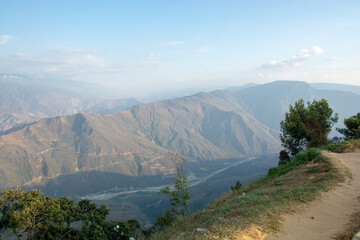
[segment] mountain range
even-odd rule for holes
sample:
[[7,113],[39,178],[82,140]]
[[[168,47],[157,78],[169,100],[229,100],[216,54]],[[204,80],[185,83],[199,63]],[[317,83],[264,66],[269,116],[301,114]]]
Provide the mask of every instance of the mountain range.
[[[348,92],[316,89],[304,82],[278,81],[262,85],[254,85],[239,89],[221,90],[147,104],[140,104],[115,113],[106,115],[78,113],[74,115],[45,118],[35,122],[0,132],[0,187],[33,186],[51,184],[57,186],[56,181],[69,183],[69,179],[77,180],[77,184],[98,181],[99,188],[86,190],[83,194],[115,187],[126,188],[139,186],[140,182],[144,185],[155,185],[165,181],[172,173],[172,168],[166,158],[168,151],[178,152],[187,158],[194,167],[193,171],[199,172],[210,164],[223,162],[224,160],[278,152],[281,148],[279,137],[279,123],[290,105],[300,98],[307,100],[326,98],[334,111],[339,113],[340,119],[353,115],[359,111],[356,107],[360,102],[360,95]],[[3,101],[1,106],[8,106],[10,113],[12,106]],[[104,103],[92,106],[109,106]],[[110,108],[100,108],[105,113]],[[76,105],[68,104],[75,109]],[[15,98],[16,94],[8,94]]]
[[51,85],[21,76],[17,76],[0,74],[0,131],[5,131],[15,126],[34,122],[43,118],[72,115],[80,112],[102,114],[108,114],[123,110],[141,103],[135,99],[106,99],[92,96],[92,95],[72,91]]

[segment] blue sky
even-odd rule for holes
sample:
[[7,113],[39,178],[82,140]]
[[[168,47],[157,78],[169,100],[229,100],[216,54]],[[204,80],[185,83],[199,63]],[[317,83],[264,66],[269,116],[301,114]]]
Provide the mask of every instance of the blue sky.
[[163,89],[186,88],[218,88],[249,83],[262,83],[278,80],[301,80],[311,82],[320,82],[343,83],[360,85],[360,1],[333,1],[329,0],[305,1],[278,0],[216,1],[187,0],[181,1],[157,1],[153,0],[135,1],[103,1],[59,0],[47,1],[24,0],[0,0],[0,73],[13,74],[21,74],[46,81],[71,80],[94,83],[121,89],[121,94],[127,97]]

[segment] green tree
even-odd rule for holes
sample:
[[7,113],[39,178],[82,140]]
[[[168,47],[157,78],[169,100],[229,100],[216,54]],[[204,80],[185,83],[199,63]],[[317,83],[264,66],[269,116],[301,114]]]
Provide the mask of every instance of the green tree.
[[54,232],[53,229],[63,224],[63,215],[61,214],[60,205],[55,199],[41,195],[40,191],[33,190],[29,192],[22,191],[21,189],[16,189],[14,190],[10,189],[8,190],[4,190],[1,194],[2,198],[0,203],[2,215],[3,226],[10,229],[10,232],[14,233],[19,238],[26,234],[28,240],[35,239],[42,239],[46,237],[53,237]]
[[290,157],[287,151],[284,149],[285,150],[281,150],[279,156],[279,161],[278,165],[281,166],[286,164],[291,161]]
[[303,99],[298,100],[300,101],[295,102],[294,106],[290,105],[289,108],[289,112],[285,112],[285,120],[281,121],[280,125],[281,131],[280,138],[283,146],[290,152],[292,156],[306,148],[317,147],[323,144],[326,144],[328,140],[327,137],[331,130],[333,124],[337,122],[338,118],[337,114],[332,115],[333,111],[329,106],[326,100],[322,99],[318,101],[308,102],[306,107]]
[[345,140],[352,139],[359,139],[360,137],[360,112],[355,115],[344,119],[344,123],[346,127],[347,128],[337,128],[337,131],[345,136]]
[[188,209],[188,202],[190,198],[188,182],[184,172],[183,166],[185,162],[185,158],[179,154],[170,152],[168,155],[168,160],[174,165],[175,171],[176,176],[174,180],[174,191],[168,186],[160,189],[160,193],[168,195],[170,199],[170,203],[172,207],[172,211],[175,215],[179,215],[184,216]]
[[[34,239],[70,239],[74,240],[97,239],[101,240],[112,239],[128,239],[135,236],[140,226],[137,220],[117,221],[106,222],[106,217],[110,212],[104,205],[98,206],[86,199],[82,200],[76,204],[67,198],[61,198],[57,199],[41,195],[41,191],[32,190],[28,192],[18,189],[9,189],[1,192],[0,205],[0,230],[7,229],[14,234],[20,239],[25,237],[29,240]],[[71,225],[76,222],[75,226]]]
[[230,186],[231,191],[236,191],[241,189],[242,187],[242,183],[238,180],[237,180],[234,186]]
[[[168,209],[167,208],[166,212],[162,215],[157,216],[156,222],[155,224],[155,228],[161,231],[162,230],[166,229],[175,219],[174,214]],[[153,230],[155,230],[154,228]]]

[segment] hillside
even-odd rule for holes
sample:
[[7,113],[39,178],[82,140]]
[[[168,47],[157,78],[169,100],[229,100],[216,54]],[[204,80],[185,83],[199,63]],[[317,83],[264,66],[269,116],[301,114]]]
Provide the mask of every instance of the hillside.
[[279,142],[276,137],[277,133],[259,122],[250,115],[243,111],[239,105],[229,97],[221,95],[196,95],[192,97],[171,100],[147,105],[142,105],[111,115],[97,115],[79,114],[68,117],[60,117],[45,119],[16,131],[0,135],[1,164],[4,176],[0,185],[7,187],[16,185],[29,184],[47,177],[56,177],[62,174],[74,174],[78,172],[93,171],[111,172],[127,176],[152,176],[160,174],[169,174],[168,164],[165,160],[166,153],[170,150],[176,151],[188,157],[201,161],[206,161],[233,158],[252,155],[258,155],[277,151],[279,147]]
[[260,240],[265,239],[349,239],[360,229],[359,218],[359,199],[360,193],[358,187],[360,166],[358,161],[359,155],[359,140],[341,145],[336,151],[354,149],[358,151],[354,153],[342,153],[338,154],[322,152],[318,149],[311,149],[296,156],[294,160],[286,165],[276,168],[270,169],[265,177],[260,178],[238,191],[231,191],[219,198],[202,210],[184,218],[179,218],[166,230],[154,235],[152,239],[256,239]]
[[[340,120],[356,113],[353,107],[353,103],[360,103],[360,95],[344,92],[314,89],[309,84],[302,82],[280,81],[261,85],[252,86],[231,91],[216,91],[209,93],[199,93],[192,96],[167,100],[155,103],[139,105],[110,115],[88,114],[82,113],[66,117],[46,118],[34,123],[8,130],[0,134],[0,170],[2,175],[0,188],[25,185],[32,186],[51,182],[53,188],[68,186],[68,182],[77,182],[72,191],[80,194],[79,189],[83,189],[82,195],[113,188],[127,189],[131,187],[155,185],[168,181],[166,177],[172,173],[166,160],[168,150],[180,153],[195,163],[193,171],[199,173],[206,170],[210,162],[215,161],[220,166],[224,159],[237,159],[243,157],[278,152],[280,148],[278,137],[279,124],[288,106],[300,98],[308,100],[326,97],[334,111],[339,113]],[[117,108],[109,102],[95,106],[96,111]],[[147,181],[138,177],[150,177]]]
[[[343,228],[346,226],[347,228],[354,227],[350,225],[359,225],[356,230],[360,230],[360,222],[356,222],[351,216],[358,210],[360,193],[358,186],[360,185],[360,163],[358,160],[360,157],[360,153],[327,153],[326,155],[338,164],[344,164],[338,167],[345,167],[351,171],[351,178],[349,178],[330,191],[323,194],[319,200],[307,206],[294,214],[286,215],[280,230],[266,237],[265,240],[286,239],[294,239],[298,238],[309,239],[344,239],[339,237],[345,233],[344,230],[350,231]],[[311,215],[314,217],[314,221],[309,221]],[[338,237],[333,237],[337,235]]]

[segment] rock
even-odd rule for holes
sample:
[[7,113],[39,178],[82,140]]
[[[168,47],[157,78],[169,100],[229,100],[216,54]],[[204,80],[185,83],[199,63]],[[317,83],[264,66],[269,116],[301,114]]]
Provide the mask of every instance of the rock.
[[353,236],[352,240],[360,240],[360,230]]
[[203,228],[197,228],[197,232],[202,233],[207,231],[207,229]]

